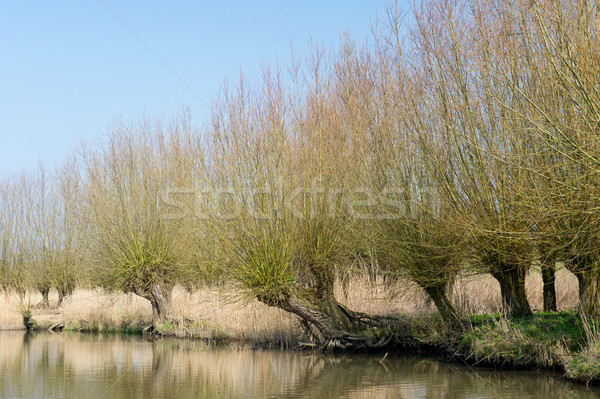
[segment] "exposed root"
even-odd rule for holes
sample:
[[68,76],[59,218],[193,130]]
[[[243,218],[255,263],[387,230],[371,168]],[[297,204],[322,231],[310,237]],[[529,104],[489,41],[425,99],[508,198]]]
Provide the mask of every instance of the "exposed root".
[[416,338],[411,336],[394,334],[384,335],[374,342],[372,338],[357,334],[345,332],[339,332],[332,337],[319,344],[302,344],[301,347],[306,347],[317,348],[325,352],[342,351],[374,351],[393,346],[416,349],[422,346],[422,342]]

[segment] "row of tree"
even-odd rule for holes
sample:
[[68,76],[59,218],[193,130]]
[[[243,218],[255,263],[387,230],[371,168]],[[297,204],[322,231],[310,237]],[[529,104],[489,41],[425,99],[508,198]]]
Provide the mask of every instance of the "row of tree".
[[377,346],[359,331],[388,322],[390,318],[354,312],[335,300],[334,287],[340,275],[356,272],[408,277],[426,291],[449,327],[462,323],[447,294],[459,273],[490,273],[499,283],[505,312],[513,317],[531,314],[523,283],[530,268],[540,267],[544,282],[544,309],[556,310],[554,271],[560,261],[579,278],[581,310],[591,318],[599,315],[600,134],[600,20],[595,0],[425,0],[409,14],[389,7],[385,20],[375,22],[372,36],[361,44],[345,37],[334,52],[316,46],[308,56],[294,56],[287,71],[267,69],[253,84],[243,77],[232,89],[226,88],[203,129],[196,131],[185,114],[170,123],[146,120],[132,125],[117,124],[96,143],[82,146],[55,174],[44,170],[5,179],[0,194],[0,261],[2,285],[23,291],[34,286],[46,297],[53,285],[63,298],[77,286],[95,284],[134,293],[151,301],[156,323],[170,316],[170,292],[176,283],[192,288],[205,283],[228,284],[239,292],[297,315],[308,330],[342,346]]

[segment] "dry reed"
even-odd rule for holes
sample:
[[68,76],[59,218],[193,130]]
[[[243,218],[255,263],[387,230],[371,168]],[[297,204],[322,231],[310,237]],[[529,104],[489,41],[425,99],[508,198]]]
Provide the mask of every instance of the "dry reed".
[[[265,305],[256,300],[247,302],[232,300],[236,297],[224,289],[213,289],[205,288],[190,292],[175,286],[172,299],[174,328],[184,326],[195,336],[210,337],[227,337],[232,339],[275,344],[292,344],[300,338],[302,329],[294,316],[279,309]],[[141,328],[151,323],[152,311],[150,303],[142,298],[132,294],[110,293],[100,289],[78,289],[57,308],[58,294],[53,290],[50,294],[50,307],[43,306],[41,294],[31,292],[21,301],[15,293],[0,296],[0,330],[24,329],[21,312],[25,308],[31,309],[33,317],[41,325],[49,325],[60,322],[71,328],[119,329],[128,327]],[[435,308],[422,288],[407,280],[401,280],[394,284],[386,284],[379,279],[373,282],[364,277],[354,277],[349,280],[346,286],[336,284],[336,297],[345,305],[362,312],[384,315],[399,314],[417,315],[435,312]],[[502,309],[499,284],[489,274],[459,278],[455,284],[451,297],[457,311],[463,314],[478,314],[498,312]],[[557,275],[557,293],[559,310],[572,310],[578,307],[576,277],[564,268],[559,268]],[[542,280],[538,271],[531,271],[526,282],[527,294],[533,308],[539,311],[542,307]]]

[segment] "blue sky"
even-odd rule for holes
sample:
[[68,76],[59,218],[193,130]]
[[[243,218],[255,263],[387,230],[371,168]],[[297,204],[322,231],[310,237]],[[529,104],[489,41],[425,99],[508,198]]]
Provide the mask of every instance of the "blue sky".
[[[366,1],[222,1],[216,2],[194,1],[56,1],[3,1],[0,19],[0,172],[10,173],[35,166],[39,159],[52,166],[61,160],[80,139],[92,140],[118,118],[128,121],[143,115],[170,117],[185,105],[190,108],[195,123],[201,124],[207,115],[207,106],[218,94],[225,79],[236,80],[241,68],[248,77],[256,76],[261,65],[278,63],[282,68],[288,65],[291,41],[295,50],[307,51],[310,40],[333,47],[345,30],[358,39],[368,34],[369,26],[376,16],[385,12],[386,0]],[[120,20],[124,21],[141,39],[137,38]],[[181,82],[169,69],[173,70],[185,83]],[[170,67],[165,66],[152,51]]]

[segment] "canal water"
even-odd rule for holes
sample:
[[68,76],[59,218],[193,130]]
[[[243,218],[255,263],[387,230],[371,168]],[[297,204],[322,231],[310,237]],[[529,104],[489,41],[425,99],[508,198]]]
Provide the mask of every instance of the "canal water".
[[469,367],[416,357],[371,355],[333,355],[294,351],[257,350],[241,345],[215,346],[199,341],[168,339],[150,341],[138,336],[97,335],[73,333],[45,333],[1,332],[0,337],[0,398],[145,398],[410,398],[595,398],[600,396],[600,389],[566,382],[559,373],[502,371]]

